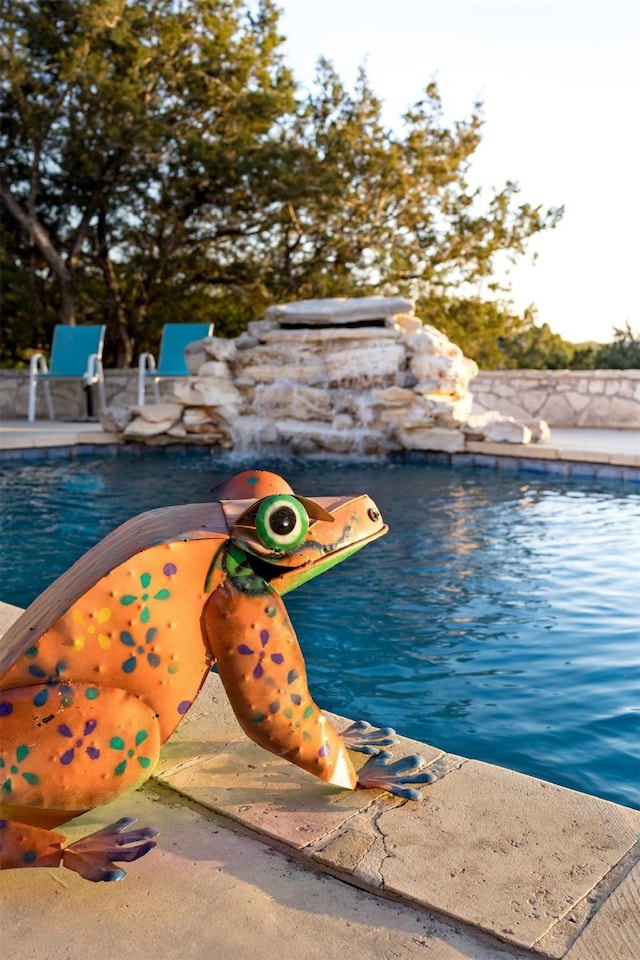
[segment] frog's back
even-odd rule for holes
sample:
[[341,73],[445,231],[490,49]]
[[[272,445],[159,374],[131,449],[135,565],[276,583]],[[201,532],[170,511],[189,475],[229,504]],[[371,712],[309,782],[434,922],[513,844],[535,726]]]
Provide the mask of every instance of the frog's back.
[[67,704],[77,684],[85,684],[89,690],[119,689],[145,702],[158,718],[162,743],[171,734],[194,699],[208,671],[210,663],[200,627],[201,612],[212,584],[205,582],[216,553],[226,538],[219,504],[202,504],[151,511],[129,520],[93,548],[39,596],[14,623],[1,641],[4,672],[0,686],[3,691],[22,689],[32,705],[33,718],[45,723]]

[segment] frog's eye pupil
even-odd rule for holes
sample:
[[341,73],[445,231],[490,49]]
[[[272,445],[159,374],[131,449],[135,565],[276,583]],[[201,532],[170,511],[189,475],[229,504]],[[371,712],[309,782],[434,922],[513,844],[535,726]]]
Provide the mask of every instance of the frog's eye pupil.
[[256,531],[263,545],[278,552],[286,552],[294,549],[301,544],[305,537],[309,528],[309,519],[303,504],[294,496],[282,494],[266,497],[259,505],[255,518]]
[[294,529],[297,521],[297,517],[293,509],[287,506],[283,506],[272,512],[269,517],[269,524],[273,532],[280,535],[285,535]]

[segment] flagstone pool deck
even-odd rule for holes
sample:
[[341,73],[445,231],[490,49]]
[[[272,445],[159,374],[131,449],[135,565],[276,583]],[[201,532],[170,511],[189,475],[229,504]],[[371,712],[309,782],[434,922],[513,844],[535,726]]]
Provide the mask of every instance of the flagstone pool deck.
[[[349,792],[330,787],[249,742],[238,725],[215,675],[211,675],[189,714],[164,748],[154,778],[139,792],[84,815],[63,829],[71,841],[125,815],[161,828],[157,849],[129,867],[123,883],[92,885],[66,870],[11,870],[0,873],[0,949],[5,957],[55,960],[210,957],[214,960],[304,960],[515,960],[540,957],[571,960],[637,960],[640,955],[640,811],[471,759],[447,754],[437,747],[400,738],[394,756],[421,753],[437,779],[423,790],[422,802],[403,801],[376,790]],[[632,480],[640,466],[639,431],[554,431],[545,448],[563,463],[629,469]],[[1,425],[0,449],[58,448],[109,441],[96,424]],[[21,611],[0,603],[0,634]],[[480,456],[514,456],[511,444],[506,454],[488,452],[484,443]],[[340,728],[349,721],[334,717]]]

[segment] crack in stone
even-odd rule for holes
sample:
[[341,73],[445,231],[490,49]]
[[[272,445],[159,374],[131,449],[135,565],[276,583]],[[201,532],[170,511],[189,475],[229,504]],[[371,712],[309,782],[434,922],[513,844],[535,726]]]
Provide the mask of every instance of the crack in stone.
[[376,835],[381,841],[383,853],[376,871],[379,878],[380,886],[382,890],[386,890],[385,878],[383,873],[385,861],[395,856],[387,847],[388,836],[383,830],[379,822],[382,816],[387,813],[391,809],[399,809],[411,801],[401,800],[392,804],[387,804],[376,811],[373,811],[373,816],[370,821],[376,833]]

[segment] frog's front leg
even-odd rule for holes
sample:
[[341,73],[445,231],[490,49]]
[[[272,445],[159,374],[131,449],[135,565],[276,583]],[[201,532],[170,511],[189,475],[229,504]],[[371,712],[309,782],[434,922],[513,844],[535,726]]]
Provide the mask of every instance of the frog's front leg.
[[219,674],[237,718],[248,736],[266,749],[283,757],[327,782],[350,789],[376,787],[409,799],[422,798],[414,785],[428,783],[434,778],[422,770],[425,764],[421,757],[414,756],[389,763],[391,755],[385,751],[368,761],[357,775],[345,747],[376,753],[395,740],[391,728],[376,729],[361,720],[339,735],[314,702],[307,687],[306,670],[302,653],[282,599],[265,581],[253,574],[229,580],[215,590],[208,602],[204,613],[205,634],[212,653],[216,657]]
[[358,785],[364,788],[379,788],[402,798],[416,801],[424,798],[415,785],[425,785],[434,781],[434,775],[425,770],[426,762],[420,755],[415,754],[393,760],[390,752],[382,751],[369,759],[359,772]]
[[356,721],[342,731],[340,735],[346,747],[352,751],[372,755],[380,753],[384,747],[395,745],[399,742],[392,727],[377,728],[365,721]]
[[216,659],[219,674],[239,723],[250,738],[269,751],[285,758],[321,779],[338,786],[355,789],[357,776],[342,739],[312,699],[307,684],[306,669],[302,653],[282,599],[264,580],[253,574],[226,581],[213,592],[206,605],[204,615],[205,634],[211,652]]

